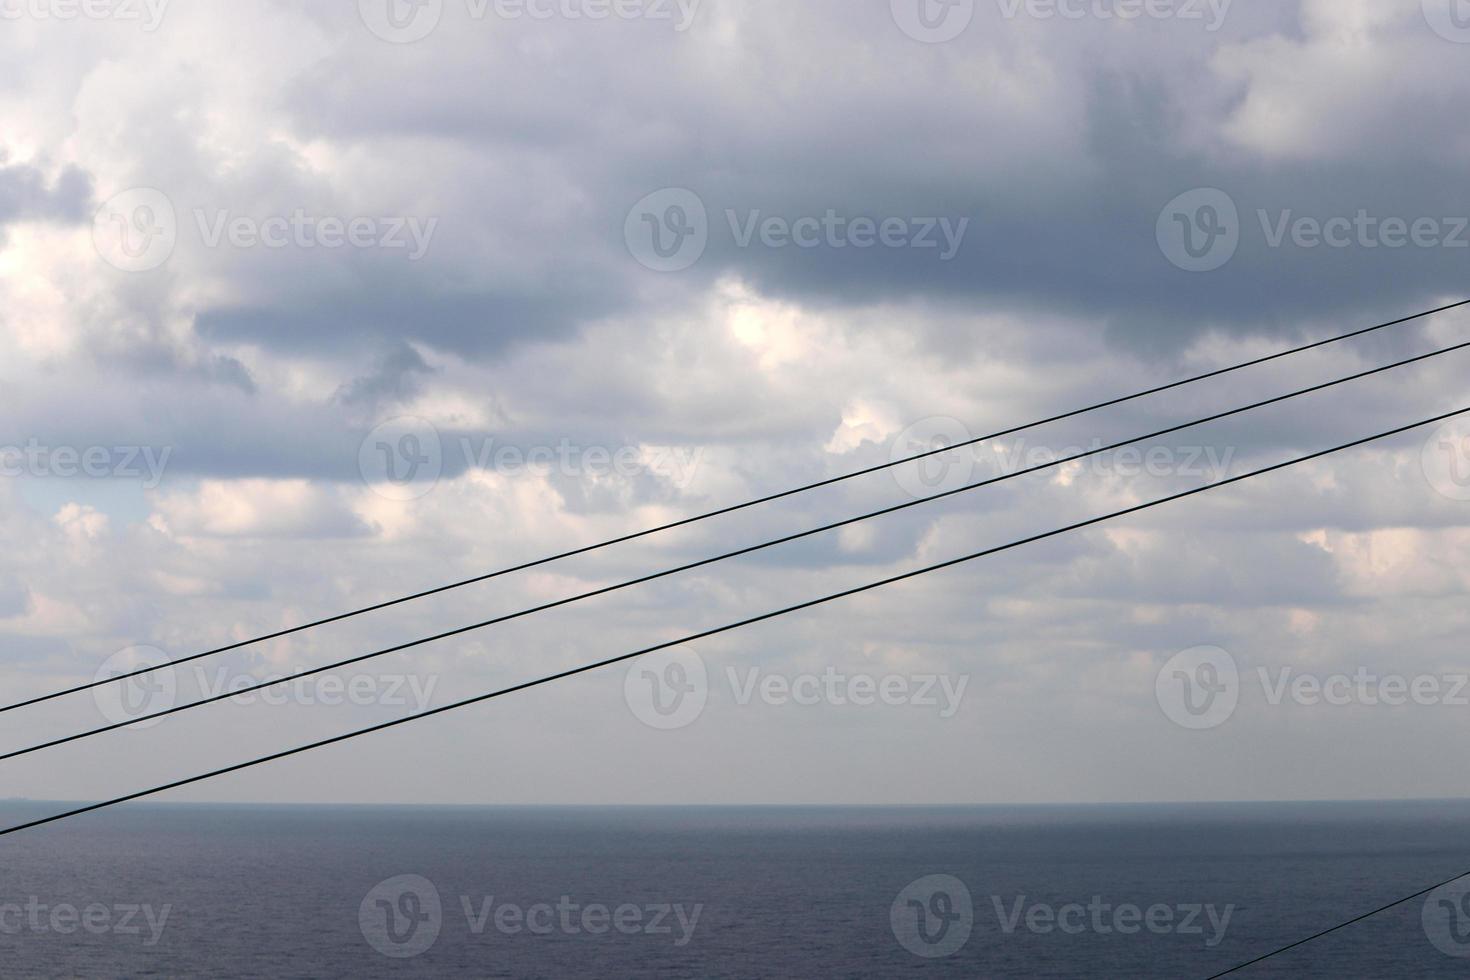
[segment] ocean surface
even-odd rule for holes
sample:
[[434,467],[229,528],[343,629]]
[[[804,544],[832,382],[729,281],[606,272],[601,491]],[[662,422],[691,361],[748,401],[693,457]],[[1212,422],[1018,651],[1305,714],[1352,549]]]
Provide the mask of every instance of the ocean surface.
[[[1470,869],[1470,802],[935,808],[415,808],[128,806],[0,839],[0,977],[598,977],[1204,977]],[[1245,977],[1460,977],[1470,969],[1470,902],[1457,891],[1419,899],[1236,975]],[[65,807],[27,802],[0,804],[5,826]]]

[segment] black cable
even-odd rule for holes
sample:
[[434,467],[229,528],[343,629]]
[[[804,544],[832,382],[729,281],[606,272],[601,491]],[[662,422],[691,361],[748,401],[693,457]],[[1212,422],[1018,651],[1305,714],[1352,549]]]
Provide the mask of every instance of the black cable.
[[944,453],[1121,404],[1386,329],[1470,304],[1470,300],[1465,300],[1184,379],[973,439],[741,503],[438,587],[176,659],[172,661],[105,678],[0,707],[0,713],[15,710],[186,663],[260,643],[533,568],[757,506]]
[[1392,909],[1470,876],[1470,870],[1374,910],[1360,915],[1268,953],[1212,976],[1207,980],[1215,980],[1241,971],[1277,956]]
[[283,684],[499,624],[763,550],[1037,472],[1244,413],[1468,348],[1469,341],[1389,364],[1109,445],[932,495],[651,574],[431,636],[220,694],[6,753],[0,754],[1,762],[217,702],[224,701]]
[[514,686],[357,730],[130,794],[2,829],[0,836],[5,836],[278,760],[512,694],[631,660],[654,652],[717,635],[866,592],[1129,515],[1227,486],[1470,413],[1470,406],[1461,409],[1227,479],[1060,528],[767,613]]

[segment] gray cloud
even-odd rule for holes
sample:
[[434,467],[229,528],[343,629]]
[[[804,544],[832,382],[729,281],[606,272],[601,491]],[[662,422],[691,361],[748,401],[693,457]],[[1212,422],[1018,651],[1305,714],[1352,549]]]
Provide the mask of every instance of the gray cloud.
[[37,220],[76,223],[89,219],[93,190],[90,175],[73,166],[64,167],[54,179],[48,179],[46,174],[36,167],[24,164],[6,164],[4,154],[0,151],[0,223]]
[[[904,429],[933,415],[960,419],[976,435],[1460,297],[1463,249],[1273,246],[1257,215],[1417,217],[1470,215],[1455,111],[1465,98],[1464,49],[1435,36],[1411,4],[1237,1],[1217,34],[1186,23],[1006,20],[987,2],[961,39],[925,46],[897,29],[886,2],[706,3],[695,25],[475,22],[452,2],[440,30],[417,44],[388,45],[366,31],[353,5],[177,6],[157,36],[79,34],[60,22],[0,41],[0,57],[23,68],[41,108],[4,117],[33,162],[0,165],[0,223],[37,225],[0,243],[4,441],[170,449],[161,487],[36,477],[0,478],[0,638],[17,693],[74,683],[120,646],[146,641],[182,654],[889,460]],[[365,752],[204,790],[211,797],[512,801],[868,800],[877,785],[891,802],[1374,794],[1380,787],[1352,767],[1354,739],[1405,747],[1403,769],[1383,792],[1449,795],[1455,781],[1413,745],[1454,735],[1454,720],[1433,715],[1304,723],[1247,711],[1221,740],[1183,740],[1152,701],[1156,669],[1181,648],[1218,642],[1247,662],[1450,670],[1462,661],[1466,506],[1435,490],[1421,466],[1424,432],[701,644],[712,666],[964,673],[975,698],[949,726],[905,715],[743,710],[720,698],[684,740],[658,741],[626,710],[617,671],[401,733]],[[446,695],[468,695],[949,558],[1195,486],[1204,474],[1119,475],[1086,470],[1031,477],[384,661],[441,678]],[[232,664],[260,672],[321,663],[910,499],[891,473],[244,652]],[[1217,451],[1239,472],[1457,406],[1463,355],[1165,440]],[[1026,446],[1056,449],[1113,441],[1467,337],[1460,313],[1026,434]],[[124,772],[99,752],[12,772],[17,794],[97,797],[116,785],[337,731],[388,712],[236,711],[233,705],[158,729],[177,749]],[[726,211],[741,225],[755,216],[970,220],[953,260],[923,249],[741,246]],[[199,226],[221,212],[256,223],[300,211],[314,217],[437,220],[431,246],[415,260],[390,249],[209,244]],[[160,189],[178,213],[178,243],[160,268],[128,274],[99,260],[85,226],[96,199],[139,185]],[[709,215],[709,247],[688,270],[659,274],[638,263],[623,233],[635,201],[671,186],[696,191]],[[1200,186],[1225,190],[1240,213],[1235,256],[1211,273],[1177,269],[1156,240],[1163,205]],[[360,454],[369,431],[393,415],[428,419],[443,451],[438,485],[408,502],[363,485]],[[567,444],[573,452],[698,453],[688,472],[529,469],[514,456]],[[1284,728],[1307,733],[1327,775],[1312,783],[1231,761],[1279,752]],[[981,747],[959,769],[930,752],[936,737]],[[537,767],[485,745],[522,745],[528,724],[539,737]],[[49,724],[86,723],[87,705],[68,705]]]

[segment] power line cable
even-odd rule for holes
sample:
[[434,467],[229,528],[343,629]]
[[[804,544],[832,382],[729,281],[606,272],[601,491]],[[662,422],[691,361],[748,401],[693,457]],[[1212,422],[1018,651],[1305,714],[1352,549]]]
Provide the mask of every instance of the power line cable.
[[219,694],[152,713],[0,754],[1,762],[211,704],[232,699],[291,682],[521,618],[760,551],[1034,473],[1272,405],[1468,348],[1470,341],[1417,356],[1143,435],[907,502],[654,573],[430,636]]
[[1470,304],[1468,299],[1215,370],[983,436],[726,507],[419,592],[193,654],[175,660],[100,679],[0,707],[0,713],[20,709],[175,666],[312,629],[599,550],[804,493],[916,461],[1157,394],[1366,335]]
[[520,684],[236,764],[50,816],[0,829],[0,837],[31,829],[311,751],[594,671],[679,645],[700,640],[874,590],[1140,512],[1288,468],[1470,413],[1467,407],[1193,489],[1001,545],[721,626]]
[[1470,875],[1470,870],[1366,913],[1362,914],[1285,946],[1214,975],[1208,980],[1214,980],[1234,974],[1341,930],[1366,920],[1461,880]]

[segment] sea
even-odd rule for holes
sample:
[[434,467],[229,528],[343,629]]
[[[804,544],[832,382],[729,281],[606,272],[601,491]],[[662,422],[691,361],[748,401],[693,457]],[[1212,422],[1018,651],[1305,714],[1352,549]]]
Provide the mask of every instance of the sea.
[[[128,805],[0,838],[0,977],[571,978],[1210,977],[1470,870],[1470,801],[1435,802],[862,808],[829,807],[523,808]],[[1470,969],[1470,886],[1450,885],[1229,975],[1262,978],[1463,977]],[[26,801],[0,804],[4,827],[69,807]]]

